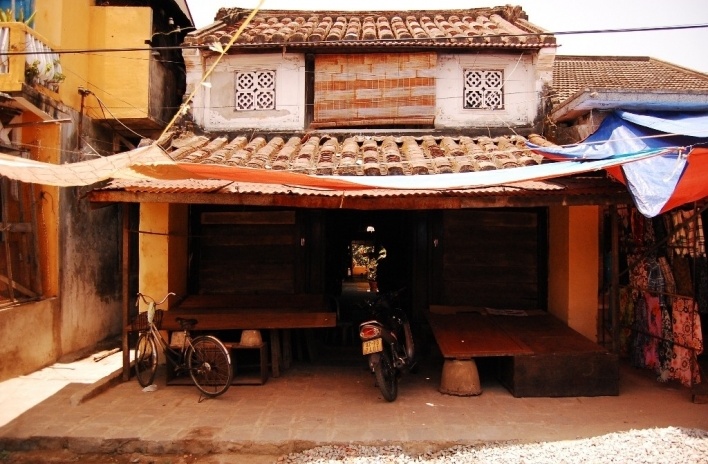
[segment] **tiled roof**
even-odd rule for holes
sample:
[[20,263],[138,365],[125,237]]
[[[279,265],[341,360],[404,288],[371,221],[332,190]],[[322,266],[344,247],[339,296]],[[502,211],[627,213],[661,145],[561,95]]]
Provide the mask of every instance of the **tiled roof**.
[[[218,166],[243,166],[259,171],[288,171],[316,176],[405,176],[434,175],[503,169],[540,164],[543,159],[526,148],[526,138],[518,135],[491,137],[484,136],[398,135],[347,135],[305,134],[301,135],[209,136],[183,132],[165,135],[157,142],[178,165],[213,165],[219,173]],[[261,182],[231,181],[217,177],[210,179],[191,178],[159,179],[116,179],[96,191],[154,195],[175,194],[189,202],[198,194],[243,195],[261,199],[263,195],[311,200],[322,207],[336,203],[341,208],[343,199],[357,201],[399,199],[419,207],[437,199],[436,207],[446,203],[445,199],[473,197],[482,201],[493,201],[498,197],[537,198],[565,198],[569,195],[587,199],[588,204],[608,196],[615,198],[626,196],[626,187],[601,175],[590,175],[514,182],[491,186],[447,189],[429,188],[414,189],[366,188],[353,190]],[[527,139],[538,145],[553,145],[539,136],[532,133]],[[263,200],[252,200],[260,205]]]
[[543,158],[526,148],[526,138],[518,135],[494,137],[411,136],[407,135],[374,136],[352,135],[333,136],[325,134],[294,136],[254,136],[239,135],[230,139],[223,136],[212,138],[191,133],[184,133],[172,139],[167,148],[167,153],[178,163],[220,164],[230,166],[241,166],[259,169],[287,171],[315,175],[360,175],[371,176],[402,175],[406,176],[469,172],[509,168],[539,164]]
[[553,95],[555,103],[560,103],[571,97],[579,91],[587,89],[610,89],[628,91],[679,91],[686,92],[693,91],[708,92],[708,75],[652,58],[646,57],[569,56],[556,55],[553,70]]
[[[555,37],[527,21],[527,16],[519,6],[504,6],[500,7],[456,10],[396,11],[356,11],[260,10],[236,40],[234,47],[265,47],[328,48],[385,46],[390,47],[418,47],[433,48],[444,47],[467,48],[538,48],[546,46],[555,46]],[[185,44],[204,45],[217,42],[228,44],[252,11],[239,8],[221,8],[214,24],[188,34]]]

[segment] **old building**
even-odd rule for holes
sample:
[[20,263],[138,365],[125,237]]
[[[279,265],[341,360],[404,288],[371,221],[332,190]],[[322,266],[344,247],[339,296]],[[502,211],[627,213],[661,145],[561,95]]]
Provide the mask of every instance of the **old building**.
[[[708,137],[708,75],[648,57],[561,56],[554,62],[554,85],[556,104],[548,116],[552,124],[546,134],[561,144],[575,144],[567,149],[554,149],[559,156],[599,158],[641,152],[655,154],[648,159],[608,169],[609,175],[627,185],[634,203],[605,210],[607,238],[603,253],[605,264],[607,279],[603,292],[609,303],[600,319],[601,333],[613,340],[617,351],[628,358],[633,365],[654,370],[661,381],[676,380],[705,395],[699,359],[703,351],[708,315],[705,287],[708,283],[704,231],[707,190],[705,184]],[[615,241],[610,239],[609,231],[614,231]]]
[[[551,379],[543,380],[550,358],[536,355],[542,338],[533,335],[535,324],[521,325],[501,346],[483,338],[484,355],[498,356],[505,383],[518,395],[617,394],[617,359],[597,344],[600,206],[630,202],[625,186],[596,173],[592,165],[568,171],[565,164],[546,163],[526,146],[529,137],[537,142],[549,107],[556,38],[529,22],[519,6],[462,10],[343,12],[219,10],[215,23],[186,37],[187,95],[183,109],[186,116],[143,151],[151,160],[115,174],[113,182],[91,193],[92,202],[139,204],[139,221],[124,224],[125,238],[138,229],[139,284],[130,290],[162,295],[172,290],[185,297],[167,312],[196,311],[209,329],[257,328],[237,307],[259,295],[280,295],[278,306],[289,314],[259,327],[270,330],[271,351],[288,346],[291,329],[331,328],[336,322],[322,307],[317,317],[297,315],[292,301],[306,294],[341,297],[352,262],[350,252],[357,243],[384,244],[402,284],[409,289],[408,302],[413,319],[425,331],[431,307],[510,309],[553,314],[556,352],[565,366],[593,367],[593,376],[580,376],[570,367]],[[529,360],[534,375],[523,379],[517,376]],[[583,349],[565,351],[575,340]]]
[[89,349],[121,332],[121,214],[118,206],[95,209],[86,198],[88,177],[85,169],[69,180],[55,176],[22,178],[14,173],[29,173],[33,166],[84,163],[134,148],[143,137],[153,137],[176,112],[184,87],[184,65],[178,50],[152,50],[147,41],[155,46],[178,45],[192,24],[184,1],[146,2],[144,6],[131,6],[134,2],[37,0],[33,2],[3,2],[3,6],[17,5],[13,15],[4,10],[0,25],[0,117],[3,160],[1,186],[3,244],[0,248],[0,353],[5,360],[0,367],[0,380],[25,374],[55,362],[63,356]]

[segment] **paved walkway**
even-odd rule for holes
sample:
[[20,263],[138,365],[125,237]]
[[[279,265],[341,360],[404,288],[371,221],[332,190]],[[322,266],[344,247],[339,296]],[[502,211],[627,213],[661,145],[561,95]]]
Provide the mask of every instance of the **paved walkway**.
[[79,453],[111,452],[130,453],[234,453],[279,455],[327,443],[400,444],[411,452],[422,452],[458,444],[506,441],[550,441],[596,436],[611,432],[669,426],[708,429],[708,404],[692,403],[690,389],[678,385],[658,383],[650,372],[622,365],[619,397],[516,398],[495,381],[493,372],[480,369],[483,393],[476,397],[457,397],[438,393],[442,361],[434,359],[422,364],[419,372],[402,377],[397,401],[386,403],[375,386],[373,377],[356,356],[313,363],[299,362],[262,386],[234,386],[220,398],[199,401],[199,392],[192,386],[165,386],[164,372],[158,371],[157,391],[144,392],[135,380],[120,382],[121,352],[95,363],[91,357],[74,363],[58,364],[31,375],[0,383],[0,449],[66,448]]

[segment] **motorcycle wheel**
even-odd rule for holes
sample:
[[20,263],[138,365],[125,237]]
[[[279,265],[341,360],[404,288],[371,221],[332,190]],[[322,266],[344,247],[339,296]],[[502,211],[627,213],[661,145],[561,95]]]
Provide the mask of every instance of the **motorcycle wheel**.
[[394,367],[391,355],[388,349],[381,353],[380,361],[374,366],[374,371],[377,384],[385,400],[391,402],[395,400],[397,396],[398,378],[396,371]]

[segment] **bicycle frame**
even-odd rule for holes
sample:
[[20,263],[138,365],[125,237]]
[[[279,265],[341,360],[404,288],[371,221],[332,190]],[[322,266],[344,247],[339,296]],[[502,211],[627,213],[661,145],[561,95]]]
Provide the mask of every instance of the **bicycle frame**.
[[190,331],[198,321],[178,318],[183,334],[182,347],[171,347],[158,327],[161,317],[156,320],[157,311],[157,306],[166,301],[168,297],[175,294],[170,292],[159,302],[138,292],[138,305],[141,300],[147,304],[146,323],[137,323],[145,328],[140,332],[135,350],[135,364],[136,376],[141,386],[146,388],[154,379],[157,368],[160,349],[164,354],[167,362],[173,364],[175,373],[188,373],[195,385],[201,391],[200,402],[202,397],[215,397],[224,393],[230,386],[233,375],[233,370],[229,351],[219,339],[212,335],[199,335],[193,338]]
[[154,323],[150,322],[148,326],[150,332],[160,349],[164,354],[172,363],[175,367],[175,372],[188,371],[185,361],[187,352],[189,348],[193,348],[191,335],[189,331],[185,329],[182,332],[184,335],[181,348],[177,349],[170,346],[157,328]]

